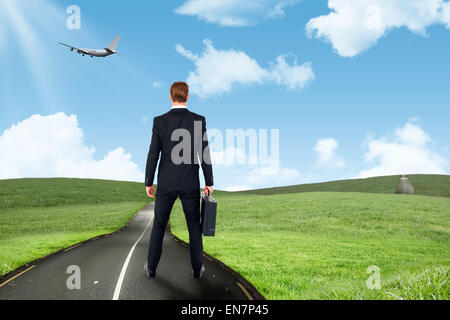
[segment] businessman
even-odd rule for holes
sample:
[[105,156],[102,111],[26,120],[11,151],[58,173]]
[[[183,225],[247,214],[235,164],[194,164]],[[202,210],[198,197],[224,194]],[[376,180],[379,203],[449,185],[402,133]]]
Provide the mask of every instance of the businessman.
[[[156,199],[155,203],[153,228],[151,233],[147,264],[143,267],[150,279],[155,277],[159,261],[161,257],[163,239],[172,208],[176,199],[180,198],[187,223],[189,234],[189,244],[193,277],[197,279],[202,277],[205,268],[202,263],[203,255],[202,233],[200,222],[200,190],[199,169],[201,165],[205,181],[205,193],[213,193],[213,174],[206,130],[206,121],[204,117],[187,110],[187,102],[189,98],[189,86],[183,82],[176,82],[170,88],[170,99],[173,103],[170,111],[154,119],[151,143],[147,159],[145,183],[148,196]],[[153,184],[156,168],[160,157],[156,194]]]

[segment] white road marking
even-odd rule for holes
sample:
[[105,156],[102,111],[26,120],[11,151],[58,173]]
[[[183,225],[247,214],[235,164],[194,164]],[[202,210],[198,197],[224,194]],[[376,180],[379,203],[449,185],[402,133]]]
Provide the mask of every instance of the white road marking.
[[130,251],[125,261],[120,274],[119,277],[112,300],[119,300],[120,293],[123,282],[126,272],[129,263],[135,248],[146,232],[148,228],[152,222],[154,218],[154,214],[150,220],[143,233],[142,234],[133,246]]

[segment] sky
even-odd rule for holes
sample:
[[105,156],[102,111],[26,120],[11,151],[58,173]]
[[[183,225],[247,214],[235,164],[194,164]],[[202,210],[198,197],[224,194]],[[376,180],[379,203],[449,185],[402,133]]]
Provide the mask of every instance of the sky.
[[[450,154],[448,125],[450,112],[450,2],[442,0],[257,0],[243,2],[236,0],[122,1],[86,0],[0,0],[0,179],[31,177],[74,177],[137,181],[143,181],[152,128],[152,118],[170,110],[169,87],[175,81],[187,81],[191,89],[189,109],[206,117],[208,128],[224,133],[231,129],[279,131],[279,166],[273,167],[264,162],[239,164],[219,160],[225,156],[243,152],[229,145],[213,152],[216,188],[235,191],[239,190],[384,175],[421,173],[448,174]],[[118,35],[122,35],[118,47],[119,55],[99,59],[80,56],[57,43],[63,42],[77,47],[103,49]],[[72,28],[76,20],[70,5],[80,9],[79,28]]]

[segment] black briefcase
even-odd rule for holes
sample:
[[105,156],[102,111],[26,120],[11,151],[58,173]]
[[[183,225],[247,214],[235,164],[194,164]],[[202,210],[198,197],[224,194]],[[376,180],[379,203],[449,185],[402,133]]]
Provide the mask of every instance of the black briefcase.
[[213,197],[204,193],[201,193],[200,216],[203,236],[214,237],[215,235],[216,222],[217,208],[217,203]]

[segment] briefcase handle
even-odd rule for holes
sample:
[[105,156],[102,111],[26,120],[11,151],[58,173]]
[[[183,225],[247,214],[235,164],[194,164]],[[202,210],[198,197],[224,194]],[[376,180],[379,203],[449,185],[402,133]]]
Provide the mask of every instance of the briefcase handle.
[[212,199],[210,198],[214,199],[211,193],[210,192],[206,193],[205,192],[201,192],[201,194],[203,194],[207,196],[209,200],[210,199]]

